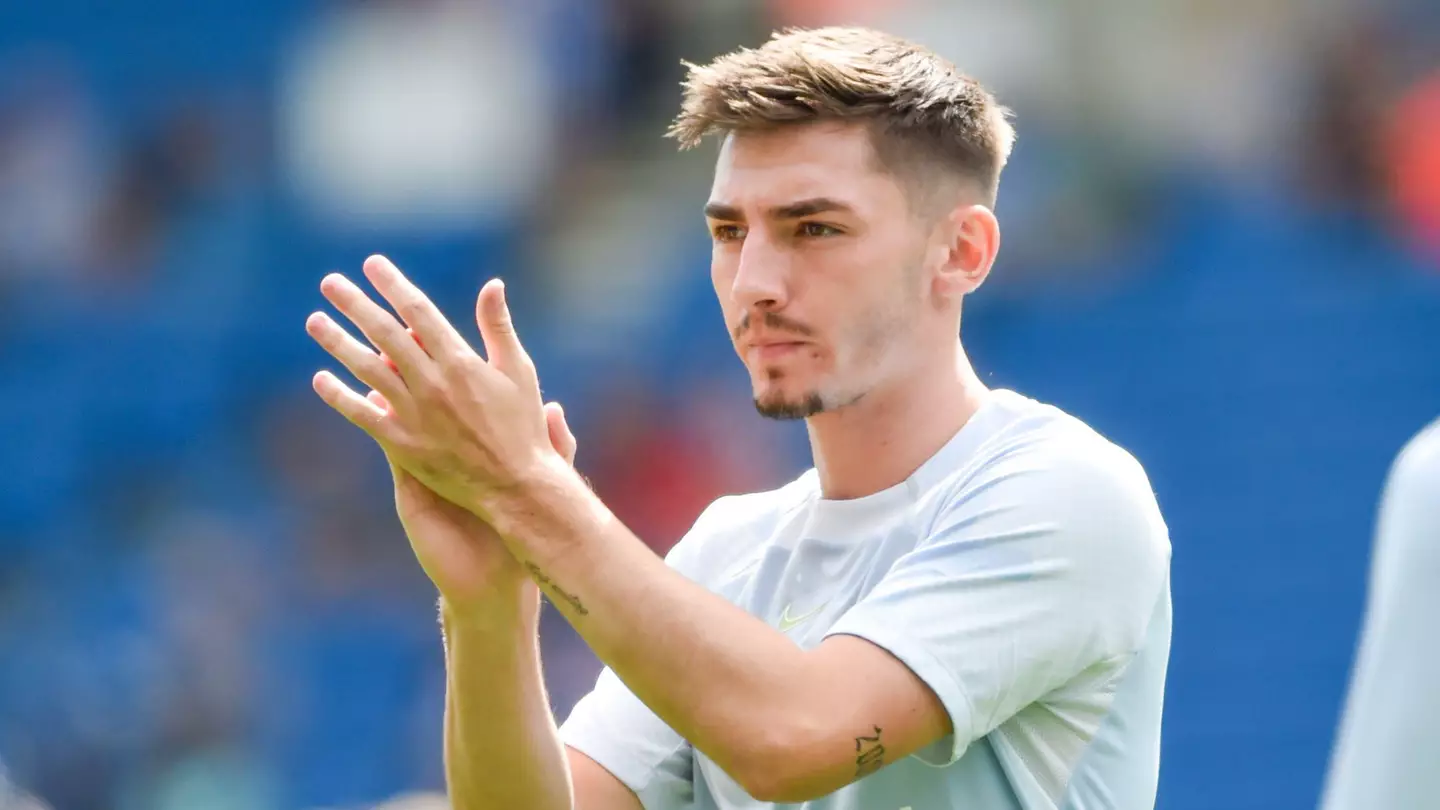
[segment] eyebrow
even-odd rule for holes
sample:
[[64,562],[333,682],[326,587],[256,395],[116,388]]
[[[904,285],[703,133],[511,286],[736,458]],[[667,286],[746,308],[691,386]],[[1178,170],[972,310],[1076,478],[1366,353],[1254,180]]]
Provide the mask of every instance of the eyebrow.
[[[852,213],[854,209],[851,205],[835,199],[826,197],[815,197],[772,207],[767,212],[769,217],[775,219],[796,219],[821,213],[834,212]],[[711,201],[704,206],[704,213],[707,218],[724,221],[743,222],[745,218],[742,211],[737,207]]]

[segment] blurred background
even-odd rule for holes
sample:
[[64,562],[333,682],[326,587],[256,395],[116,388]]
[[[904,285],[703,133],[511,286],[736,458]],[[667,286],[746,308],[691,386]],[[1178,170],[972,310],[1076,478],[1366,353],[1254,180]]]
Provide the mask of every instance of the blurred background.
[[[502,275],[549,398],[563,401],[580,438],[580,466],[619,515],[661,553],[715,495],[778,485],[809,465],[802,428],[757,418],[713,302],[702,216],[714,150],[679,154],[660,134],[679,101],[680,58],[702,61],[792,23],[867,22],[922,41],[992,87],[1015,112],[1020,141],[1000,194],[1006,248],[990,283],[967,303],[964,340],[985,380],[1061,405],[1132,451],[1148,467],[1173,533],[1176,617],[1159,806],[1167,810],[1315,807],[1361,618],[1372,520],[1387,464],[1409,435],[1440,412],[1440,6],[1427,0],[1093,0],[1085,4],[1023,0],[350,0],[149,0],[143,7],[92,0],[0,1],[0,763],[0,807],[64,810],[296,810],[439,806],[443,681],[434,599],[392,514],[388,476],[378,450],[310,393],[310,374],[329,360],[302,332],[322,275],[386,252],[466,327],[481,283]],[[552,611],[543,633],[550,692],[560,718],[593,682],[599,664]]]

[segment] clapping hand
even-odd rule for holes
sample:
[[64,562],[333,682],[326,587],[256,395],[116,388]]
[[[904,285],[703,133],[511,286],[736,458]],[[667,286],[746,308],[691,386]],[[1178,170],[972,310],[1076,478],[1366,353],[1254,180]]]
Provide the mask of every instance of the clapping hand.
[[321,282],[322,293],[376,348],[368,347],[323,312],[307,319],[307,332],[371,391],[363,396],[327,370],[315,374],[313,384],[318,396],[377,441],[391,465],[399,514],[421,564],[449,602],[459,607],[486,600],[497,578],[518,582],[527,577],[484,521],[486,502],[549,466],[571,464],[576,444],[558,404],[542,405],[535,367],[516,336],[500,281],[486,283],[477,300],[477,319],[487,357],[478,355],[425,295],[388,260],[375,255],[365,262],[364,274],[399,316],[399,320],[343,275],[331,274]]

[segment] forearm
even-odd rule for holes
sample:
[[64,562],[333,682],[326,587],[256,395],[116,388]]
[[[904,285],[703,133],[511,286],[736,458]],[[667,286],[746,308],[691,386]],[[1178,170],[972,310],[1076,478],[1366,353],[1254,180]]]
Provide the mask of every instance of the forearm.
[[538,599],[530,583],[520,583],[526,592],[497,604],[494,610],[458,615],[442,603],[442,620],[446,641],[445,772],[454,810],[494,810],[522,807],[537,810],[571,810],[573,803],[565,754],[554,723],[542,680],[537,630]]
[[795,730],[822,700],[823,680],[809,676],[807,655],[789,639],[760,620],[673,571],[614,517],[582,484],[559,476],[529,490],[523,500],[491,511],[499,531],[549,596],[601,659],[666,723],[736,778],[766,769],[764,763],[795,740]]

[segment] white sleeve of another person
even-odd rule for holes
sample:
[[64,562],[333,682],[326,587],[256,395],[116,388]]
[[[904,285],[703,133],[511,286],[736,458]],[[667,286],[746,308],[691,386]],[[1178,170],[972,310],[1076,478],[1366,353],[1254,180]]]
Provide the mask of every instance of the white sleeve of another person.
[[1325,810],[1440,807],[1440,486],[1440,423],[1438,419],[1406,446],[1392,468],[1382,501],[1373,554],[1366,619],[1323,804]]

